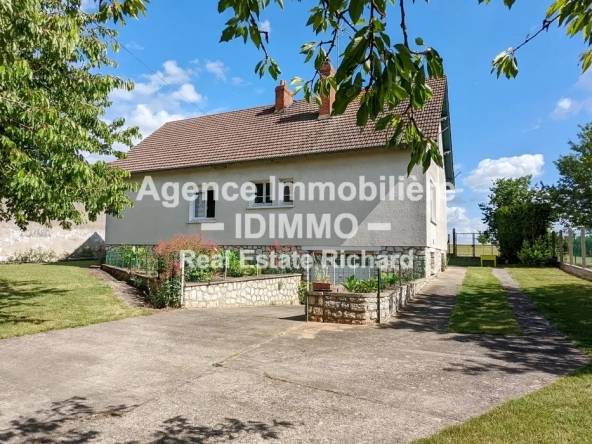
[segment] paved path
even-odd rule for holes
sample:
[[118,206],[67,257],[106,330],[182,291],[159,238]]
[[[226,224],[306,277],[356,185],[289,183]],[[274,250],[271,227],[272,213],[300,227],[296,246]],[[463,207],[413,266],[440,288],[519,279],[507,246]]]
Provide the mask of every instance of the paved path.
[[560,332],[548,322],[546,318],[535,308],[530,298],[521,291],[517,283],[510,275],[506,269],[493,269],[493,274],[501,283],[508,296],[509,301],[513,309],[519,325],[525,336],[539,336],[547,338],[564,340],[566,344],[572,344],[564,339]]
[[355,327],[302,323],[302,306],[177,311],[75,329],[58,331],[0,341],[0,442],[86,443],[180,442],[217,443],[232,439],[236,442],[323,443],[408,442],[481,413],[501,403],[538,388],[586,362],[581,355],[566,349],[532,347],[521,338],[480,337],[446,333],[446,327],[464,271],[455,267],[430,284],[410,307],[388,327]]
[[148,308],[149,304],[146,303],[144,295],[142,291],[130,285],[123,281],[119,281],[109,274],[99,268],[94,268],[89,268],[89,273],[103,281],[107,285],[111,287],[114,295],[127,305],[137,307],[143,307]]

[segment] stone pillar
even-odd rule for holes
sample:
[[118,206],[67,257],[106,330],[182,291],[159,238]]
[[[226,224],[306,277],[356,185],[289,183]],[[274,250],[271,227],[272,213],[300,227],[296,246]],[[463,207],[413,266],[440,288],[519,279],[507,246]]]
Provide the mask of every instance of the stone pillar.
[[582,259],[582,268],[587,268],[586,251],[586,229],[585,227],[581,227],[581,239]]
[[568,232],[568,240],[569,260],[569,265],[573,266],[574,264],[574,259],[573,255],[574,247],[574,237],[572,228],[570,228]]
[[559,260],[560,264],[563,264],[564,262],[564,241],[563,232],[561,229],[559,232]]

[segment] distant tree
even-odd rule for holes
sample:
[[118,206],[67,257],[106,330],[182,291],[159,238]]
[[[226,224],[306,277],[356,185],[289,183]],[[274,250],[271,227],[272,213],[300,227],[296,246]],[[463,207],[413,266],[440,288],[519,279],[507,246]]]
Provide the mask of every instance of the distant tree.
[[30,221],[46,224],[56,221],[66,228],[83,221],[83,212],[93,221],[101,211],[116,216],[131,202],[125,193],[132,188],[127,172],[109,167],[103,162],[89,163],[84,155],[107,155],[124,156],[115,146],[132,146],[132,139],[138,136],[137,128],[124,129],[124,119],[105,120],[105,110],[110,105],[109,94],[116,88],[133,89],[132,82],[100,72],[103,68],[117,65],[108,56],[108,50],[118,51],[117,32],[108,25],[143,13],[148,0],[102,0],[96,12],[81,12],[81,0],[0,0],[0,220],[14,220],[19,227],[25,228]]
[[479,232],[477,239],[480,244],[485,245],[490,242],[490,239],[487,233],[481,232]]
[[577,142],[569,141],[570,153],[562,156],[554,162],[559,172],[559,179],[557,184],[549,188],[550,194],[553,202],[562,222],[567,226],[577,227],[584,226],[592,229],[592,122],[580,127]]
[[495,217],[495,213],[502,207],[509,207],[522,204],[532,203],[540,199],[541,192],[538,189],[531,187],[532,176],[530,175],[515,179],[499,179],[494,182],[491,188],[488,202],[479,204],[479,207],[483,214],[483,221],[488,227],[484,234],[491,241],[496,241],[498,233],[497,224]]
[[[407,25],[408,0],[308,0],[312,6],[307,24],[320,38],[302,45],[300,52],[306,61],[314,65],[314,73],[309,80],[294,78],[292,83],[298,86],[296,92],[303,91],[305,98],[320,100],[320,95],[327,95],[330,87],[337,89],[333,114],[341,115],[350,103],[356,101],[358,126],[365,127],[371,120],[377,129],[388,129],[389,133],[385,140],[388,146],[406,146],[410,148],[410,169],[416,165],[426,168],[433,162],[442,166],[442,160],[436,141],[426,136],[418,126],[415,119],[416,111],[424,107],[433,94],[426,82],[427,77],[441,78],[444,74],[443,61],[438,52],[418,36],[413,37]],[[550,5],[539,29],[514,48],[507,49],[493,59],[491,71],[511,79],[518,74],[517,52],[533,39],[553,26],[564,27],[568,36],[582,35],[587,45],[592,46],[592,0],[547,0]],[[231,15],[221,36],[221,42],[236,39],[250,40],[265,56],[254,68],[262,77],[267,71],[275,80],[282,71],[268,51],[269,32],[259,28],[260,18],[263,11],[273,5],[283,9],[285,0],[218,0],[219,12],[231,11]],[[319,70],[329,58],[340,60],[335,77],[321,77]],[[579,57],[584,72],[592,65],[592,49],[588,48]],[[395,106],[408,99],[410,103],[403,112],[394,112]],[[348,39],[342,54],[338,54],[338,38]],[[511,8],[517,0],[503,0],[504,6]],[[389,14],[394,10],[396,17],[387,16],[387,7],[390,3]],[[480,4],[489,4],[492,0],[476,0]],[[459,8],[454,2],[449,2],[449,8]],[[392,35],[393,27],[400,35]]]
[[501,207],[495,212],[494,217],[495,224],[497,231],[497,241],[501,255],[512,262],[518,261],[520,251],[526,246],[536,246],[540,241],[548,245],[548,234],[552,224],[553,211],[551,205],[547,203],[521,203],[510,206],[505,206]]

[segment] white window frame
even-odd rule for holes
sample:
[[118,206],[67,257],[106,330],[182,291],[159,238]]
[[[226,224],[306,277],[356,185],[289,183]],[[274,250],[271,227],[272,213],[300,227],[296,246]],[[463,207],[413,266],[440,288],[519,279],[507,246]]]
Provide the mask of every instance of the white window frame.
[[[207,196],[208,190],[205,191],[199,190],[196,193],[196,198],[191,201],[189,207],[189,222],[199,223],[204,222],[215,222],[217,217],[207,217],[208,211],[208,203]],[[197,196],[206,194],[206,199],[204,208],[206,216],[204,217],[199,217],[195,215],[197,208],[197,206],[199,199]],[[216,211],[216,208],[213,209]]]
[[[281,179],[279,182],[282,186],[280,191],[280,195],[279,204],[284,207],[290,207],[294,206],[294,189],[293,185],[294,183],[293,179]],[[291,201],[286,201],[284,200],[285,196],[285,189],[286,185],[291,187],[290,192]]]
[[[249,207],[254,208],[264,208],[273,207],[274,205],[273,197],[271,191],[271,181],[251,181],[255,186],[260,185],[264,185],[263,199],[263,203],[255,203],[257,196],[257,190],[253,198],[249,204]],[[269,194],[271,201],[269,202],[265,202],[265,198],[267,195],[265,188],[268,188]]]

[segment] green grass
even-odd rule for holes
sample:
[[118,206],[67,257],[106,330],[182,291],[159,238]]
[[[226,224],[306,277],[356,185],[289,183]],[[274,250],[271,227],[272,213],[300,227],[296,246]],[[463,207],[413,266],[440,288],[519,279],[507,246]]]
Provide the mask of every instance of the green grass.
[[[472,245],[462,244],[457,244],[457,253],[459,257],[479,257],[482,255],[499,255],[499,250],[497,246],[476,244],[474,251]],[[453,254],[453,246],[451,243],[449,246],[449,254]]]
[[480,259],[478,258],[462,257],[455,257],[449,256],[448,261],[448,265],[450,266],[473,267],[480,267]]
[[0,265],[0,339],[36,333],[51,330],[75,327],[127,318],[147,314],[148,310],[126,306],[113,295],[111,288],[89,273],[87,269],[93,262],[73,262],[54,264],[18,264]]
[[[524,443],[528,444],[585,443],[592,443],[592,365],[588,365],[574,374],[560,379],[547,387],[516,400],[510,401],[479,417],[470,420],[460,425],[448,428],[427,439],[416,441],[422,444],[439,444]],[[556,269],[536,269],[514,268],[508,271],[531,298],[538,309],[565,335],[586,352],[592,356],[592,283],[570,276]]]
[[521,288],[531,299],[537,309],[543,313],[545,317],[567,337],[588,354],[592,355],[592,282],[585,281],[570,275],[558,269],[545,268],[537,269],[513,268],[508,270],[512,277],[517,281]]
[[501,335],[520,335],[521,331],[508,300],[507,295],[498,279],[494,277],[490,268],[468,268],[460,293],[456,296],[456,304],[449,324],[448,331],[458,333]]

